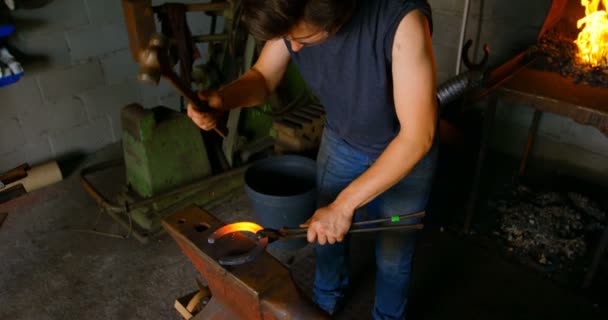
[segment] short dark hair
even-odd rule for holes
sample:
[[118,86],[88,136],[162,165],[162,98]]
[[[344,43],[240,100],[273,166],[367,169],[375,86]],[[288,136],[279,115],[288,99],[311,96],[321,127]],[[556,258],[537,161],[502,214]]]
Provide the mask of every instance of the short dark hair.
[[299,21],[303,20],[320,28],[326,31],[332,31],[344,23],[352,14],[356,6],[357,0],[242,0],[242,9],[243,19],[250,33],[259,40],[267,40],[277,38],[283,36],[289,32]]

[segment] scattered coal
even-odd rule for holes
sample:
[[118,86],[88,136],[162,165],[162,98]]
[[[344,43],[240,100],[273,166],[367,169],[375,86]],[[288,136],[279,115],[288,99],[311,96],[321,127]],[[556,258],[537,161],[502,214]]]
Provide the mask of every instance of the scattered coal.
[[590,244],[590,240],[600,234],[607,222],[607,215],[598,204],[588,197],[577,192],[540,192],[523,185],[517,185],[511,192],[512,194],[502,199],[492,201],[491,205],[498,214],[498,223],[494,234],[503,240],[512,252],[543,266],[552,266],[556,268],[566,268],[573,265],[590,250],[594,250]]
[[528,54],[537,57],[538,62],[535,67],[545,71],[556,72],[563,76],[571,79],[578,84],[582,84],[594,87],[601,87],[608,88],[608,65],[593,67],[587,64],[580,62],[576,57],[578,49],[571,36],[564,32],[560,32],[559,29],[552,29],[544,34],[534,46],[532,46]]

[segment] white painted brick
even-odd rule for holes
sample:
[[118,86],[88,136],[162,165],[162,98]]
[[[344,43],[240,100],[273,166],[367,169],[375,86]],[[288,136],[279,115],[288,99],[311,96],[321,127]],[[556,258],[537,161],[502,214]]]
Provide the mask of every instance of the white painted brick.
[[[188,12],[186,15],[189,27],[193,35],[201,35],[210,33],[211,21],[211,17],[202,12]],[[216,24],[216,33],[218,33],[222,30],[219,26],[219,24]]]
[[453,73],[454,72],[450,73],[438,71],[437,74],[437,81],[438,85],[442,84],[443,83],[449,79],[450,79]]
[[[12,44],[20,50],[28,55],[36,64],[45,66],[52,65],[54,66],[69,65],[71,61],[69,49],[66,41],[64,32],[52,32],[54,33],[42,34],[27,34],[18,36],[13,38]],[[26,67],[26,72],[30,70],[28,64]]]
[[496,117],[497,121],[506,122],[512,125],[517,125],[525,128],[530,126],[532,121],[533,115],[533,109],[523,106],[514,105],[499,99],[498,103],[498,107],[496,113]]
[[481,12],[482,19],[497,21],[501,20],[505,21],[509,21],[513,23],[526,23],[532,25],[540,25],[544,21],[545,17],[549,10],[551,4],[550,0],[535,1],[523,0],[512,0],[508,1],[500,0],[473,0],[471,3],[471,7],[470,11],[472,15],[479,15],[480,1],[483,1],[483,12]]
[[121,1],[95,0],[85,0],[87,8],[88,15],[92,24],[100,24],[124,21],[124,15],[122,10]]
[[[160,105],[164,106],[176,111],[180,111],[181,105],[180,99],[180,95],[176,93],[168,96],[162,97],[160,99]],[[184,101],[184,104],[187,105],[187,101]]]
[[106,117],[102,117],[74,128],[70,128],[50,135],[50,140],[56,155],[58,157],[71,153],[76,153],[80,152],[85,153],[91,153],[106,145],[110,144],[112,140],[111,126],[109,121]]
[[30,10],[19,10],[13,11],[12,15],[16,18],[18,33],[34,34],[32,33],[45,34],[60,31],[88,24],[89,20],[87,16],[84,0],[55,0],[41,8]]
[[592,127],[579,124],[568,118],[549,113],[544,113],[539,130],[541,134],[552,137],[557,137],[557,140],[569,145],[573,145],[597,154],[603,155],[608,157],[608,139],[596,129]]
[[21,149],[8,153],[4,154],[0,154],[0,173],[3,173],[19,166],[27,162],[25,152],[25,151]]
[[440,13],[434,13],[433,33],[432,36],[434,42],[437,42],[447,46],[457,47],[459,43],[459,37],[461,20],[461,16],[459,15]]
[[25,142],[25,137],[22,131],[17,118],[0,118],[0,154],[6,154],[17,150],[19,146],[23,145]]
[[104,85],[104,79],[102,69],[99,63],[93,62],[91,63],[81,64],[66,68],[53,69],[40,75],[39,80],[40,85],[44,99],[49,102],[54,102],[66,96],[71,96],[96,87]]
[[162,78],[158,86],[153,85],[145,83],[138,83],[140,95],[143,106],[147,108],[151,108],[159,105],[161,98],[169,96],[175,94],[175,89],[165,81]]
[[437,12],[456,12],[462,14],[464,6],[464,1],[460,0],[428,0],[429,4],[430,4],[434,14]]
[[528,26],[517,25],[513,25],[506,23],[484,23],[481,33],[480,39],[480,43],[487,43],[490,47],[490,53],[489,66],[497,66],[505,62],[514,56],[518,54],[536,42],[536,38],[538,31]]
[[128,36],[124,22],[116,22],[116,23],[101,25],[92,25],[68,31],[66,37],[70,48],[73,61],[78,61],[95,57],[101,56],[105,54],[123,49],[128,48]]
[[114,84],[123,82],[128,79],[136,79],[139,70],[139,66],[132,58],[129,50],[121,50],[107,55],[101,59],[104,74],[108,84]]
[[42,97],[35,77],[31,75],[26,71],[23,77],[18,82],[8,86],[0,88],[0,115],[4,117],[16,116],[21,112],[39,108],[42,103]]
[[22,149],[25,154],[27,163],[34,165],[42,163],[55,158],[49,143],[48,137],[43,137],[37,141],[30,143],[25,144]]
[[[608,157],[583,148],[578,145],[566,144],[542,133],[537,136],[530,158],[529,162],[542,161],[546,160],[557,161],[563,164],[562,170],[565,172],[570,172],[578,175],[582,171],[595,173],[591,178],[598,182],[605,182],[608,177]],[[527,138],[528,128],[511,123],[503,123],[494,127],[491,143],[492,148],[521,159],[524,146]]]
[[112,141],[120,140],[121,132],[121,126],[120,117],[121,111],[126,105],[140,101],[139,100],[138,84],[134,81],[128,81],[123,83],[96,89],[83,93],[81,97],[85,104],[90,118],[94,119],[106,116],[110,119],[113,133]]
[[34,143],[52,132],[76,126],[87,122],[86,110],[81,99],[77,97],[66,97],[54,103],[48,103],[43,105],[37,109],[26,113],[20,114],[19,119],[26,137],[26,141]]
[[457,48],[458,47],[446,45],[442,43],[438,43],[433,45],[436,63],[437,65],[437,71],[446,74],[450,77],[455,74],[455,68]]

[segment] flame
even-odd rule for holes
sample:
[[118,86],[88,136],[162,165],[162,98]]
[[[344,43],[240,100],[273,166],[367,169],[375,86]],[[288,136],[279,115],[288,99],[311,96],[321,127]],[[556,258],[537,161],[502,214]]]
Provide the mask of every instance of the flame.
[[[577,28],[585,27],[579,33],[577,40],[574,41],[577,45],[579,49],[577,57],[583,62],[595,66],[608,66],[608,15],[606,11],[608,7],[608,0],[581,0],[581,5],[585,7],[586,16],[577,22]],[[605,10],[599,10],[600,1]]]
[[254,234],[263,229],[263,227],[255,223],[251,222],[237,222],[239,223],[234,223],[226,225],[216,230],[213,234],[209,236],[208,241],[209,243],[213,243],[217,240],[228,234],[239,232],[245,232],[254,233]]

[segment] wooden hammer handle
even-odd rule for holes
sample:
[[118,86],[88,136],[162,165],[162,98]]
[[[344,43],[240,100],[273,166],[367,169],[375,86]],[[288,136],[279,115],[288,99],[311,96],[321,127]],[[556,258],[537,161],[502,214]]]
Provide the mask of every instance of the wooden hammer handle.
[[[175,87],[176,90],[194,106],[197,111],[201,112],[212,113],[217,111],[213,109],[205,102],[201,101],[195,92],[189,88],[186,88],[180,80],[176,76],[174,73],[168,73],[165,77],[170,84]],[[216,126],[213,130],[219,135],[223,138],[226,138],[226,133],[222,130],[217,127]]]

